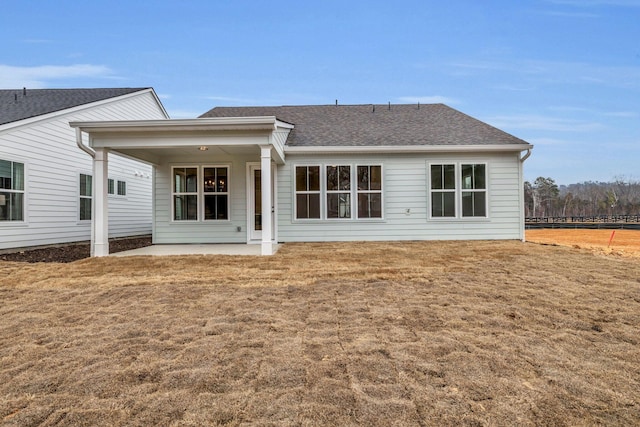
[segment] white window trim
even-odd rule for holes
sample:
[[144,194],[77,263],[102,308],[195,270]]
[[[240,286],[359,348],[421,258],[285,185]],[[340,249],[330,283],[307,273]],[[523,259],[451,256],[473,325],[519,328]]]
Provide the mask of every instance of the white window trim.
[[[215,164],[211,165],[207,164],[201,166],[198,172],[199,174],[199,183],[202,183],[204,178],[204,168],[227,168],[227,182],[226,186],[227,190],[226,192],[204,192],[204,185],[200,190],[202,197],[200,202],[198,207],[199,211],[199,217],[200,221],[208,223],[223,223],[231,221],[231,197],[230,184],[233,180],[231,178],[231,166],[226,164]],[[227,195],[227,219],[205,219],[204,206],[205,208],[204,199],[205,195]]]
[[[113,198],[125,199],[128,195],[128,190],[129,184],[125,179],[113,178],[108,178],[107,187],[108,197]],[[120,182],[125,184],[125,194],[118,194],[119,186]],[[113,182],[113,192],[109,192],[109,182]]]
[[[86,224],[91,223],[94,215],[93,214],[94,205],[93,202],[94,195],[93,194],[93,173],[91,172],[81,171],[76,174],[77,178],[76,183],[77,183],[76,194],[77,199],[76,217],[79,224]],[[90,185],[91,196],[84,196],[80,194],[80,183],[81,175],[85,175],[91,177],[91,187]],[[81,199],[90,199],[90,219],[81,219],[80,217]]]
[[[334,161],[312,162],[305,162],[292,164],[291,172],[292,180],[292,222],[297,223],[302,223],[311,222],[315,223],[326,222],[356,222],[360,223],[371,222],[386,222],[385,217],[385,175],[383,163],[379,162],[347,161],[338,160]],[[380,166],[382,180],[380,194],[381,192],[381,218],[357,218],[357,166]],[[320,168],[320,218],[297,218],[296,177],[296,167],[313,167],[316,166]],[[333,190],[329,192],[326,184],[327,175],[326,170],[327,166],[350,166],[350,177],[351,183],[349,192],[350,196],[350,204],[351,216],[348,218],[327,218],[327,194],[332,193],[345,193],[348,191]],[[301,194],[307,194],[307,192],[298,192]],[[308,194],[312,194],[316,192],[308,192]],[[368,192],[374,192],[378,190],[373,190]]]
[[[355,166],[355,175],[354,179],[356,184],[354,188],[355,192],[355,196],[354,200],[355,206],[355,219],[360,222],[365,221],[379,221],[384,220],[385,216],[385,208],[384,200],[385,202],[384,191],[385,184],[384,173],[384,169],[383,164],[379,163],[357,163]],[[379,217],[358,218],[358,196],[360,193],[367,194],[381,194],[381,216]],[[357,186],[358,182],[358,167],[366,167],[373,167],[377,166],[380,167],[381,185],[380,190],[358,190]]]
[[[323,220],[323,214],[325,207],[325,202],[323,199],[323,181],[324,177],[323,172],[323,165],[318,163],[303,163],[299,164],[295,164],[292,169],[293,173],[292,181],[293,195],[292,205],[293,207],[292,217],[294,221],[309,222],[317,222]],[[297,167],[319,167],[319,191],[297,191],[296,187],[297,181]],[[320,214],[319,218],[297,218],[297,194],[318,194],[319,198],[319,204]]]
[[[228,163],[220,164],[174,164],[170,165],[170,174],[169,178],[170,184],[170,224],[206,224],[210,225],[217,224],[227,224],[232,221],[232,201],[231,196],[233,192],[230,185],[233,181],[232,174],[232,165]],[[205,193],[202,183],[204,176],[204,168],[226,168],[228,180],[226,193],[227,197],[227,219],[204,219],[204,198],[205,194],[222,194],[220,193]],[[197,198],[197,218],[194,220],[175,220],[175,195],[193,195],[195,194]],[[174,171],[177,168],[197,168],[197,192],[175,192]]]
[[[323,196],[325,204],[325,208],[323,211],[325,220],[333,222],[336,221],[344,222],[354,220],[354,167],[352,163],[337,161],[334,163],[328,163],[323,165],[324,175],[324,180],[325,190]],[[344,167],[348,166],[350,171],[349,176],[349,190],[328,190],[327,185],[327,167]],[[349,217],[328,218],[328,198],[329,194],[343,194],[348,192],[349,196]],[[338,187],[339,185],[340,176],[338,172]]]
[[0,189],[1,192],[16,193],[21,193],[23,196],[23,205],[22,220],[0,221],[0,227],[20,227],[28,225],[27,217],[28,218],[27,214],[28,200],[28,162],[24,159],[9,159],[2,157],[0,160],[2,160],[14,163],[19,163],[23,165],[23,190],[18,190]]
[[[489,210],[490,204],[490,183],[489,162],[485,161],[465,160],[450,161],[446,160],[427,162],[426,178],[427,178],[426,188],[427,192],[427,218],[429,221],[442,222],[452,221],[459,222],[481,222],[490,220]],[[434,191],[431,188],[431,165],[454,165],[455,169],[455,216],[443,217],[432,215],[432,201],[431,196]],[[462,165],[485,165],[485,189],[472,190],[468,189],[462,190]],[[478,192],[485,191],[485,216],[462,216],[462,191],[463,192],[474,191]],[[452,190],[434,190],[437,192],[444,192]]]

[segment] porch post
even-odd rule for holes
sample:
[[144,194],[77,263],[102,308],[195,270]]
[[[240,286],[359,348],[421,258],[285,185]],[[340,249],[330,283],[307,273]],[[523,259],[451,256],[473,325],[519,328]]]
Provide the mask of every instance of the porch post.
[[261,192],[262,214],[262,230],[261,255],[273,255],[272,230],[272,207],[271,182],[272,178],[271,173],[271,146],[260,146],[261,152]]
[[96,148],[93,166],[92,226],[91,247],[91,256],[96,257],[107,256],[109,253],[108,230],[108,190],[107,186],[108,174],[108,149]]

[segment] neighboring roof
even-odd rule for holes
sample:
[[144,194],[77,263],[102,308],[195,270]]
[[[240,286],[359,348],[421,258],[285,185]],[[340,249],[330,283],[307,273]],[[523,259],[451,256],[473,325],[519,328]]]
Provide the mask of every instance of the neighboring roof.
[[287,146],[306,147],[339,146],[347,147],[370,146],[416,146],[431,145],[440,146],[483,145],[521,145],[527,142],[454,109],[442,104],[429,104],[369,105],[328,105],[253,107],[216,107],[200,116],[200,118],[217,117],[275,116],[277,119],[295,125],[286,142]]
[[0,89],[0,125],[67,109],[86,104],[145,90],[150,88],[94,88],[90,89]]

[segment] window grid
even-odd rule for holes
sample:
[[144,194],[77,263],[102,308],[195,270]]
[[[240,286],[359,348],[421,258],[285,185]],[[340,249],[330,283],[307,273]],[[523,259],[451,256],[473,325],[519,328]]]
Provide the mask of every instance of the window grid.
[[483,163],[463,163],[461,164],[429,164],[430,178],[429,190],[430,194],[430,218],[487,218],[487,165]]
[[321,209],[320,202],[321,196],[320,181],[320,166],[296,166],[295,171],[296,175],[295,182],[295,205],[296,219],[321,219]]
[[24,163],[0,160],[0,221],[24,221]]
[[92,176],[87,174],[82,174],[82,172],[79,176],[79,221],[87,221],[92,219]]
[[326,215],[327,219],[350,219],[351,217],[351,165],[341,165],[335,166],[326,166]]
[[382,218],[382,173],[380,165],[359,165],[357,168],[357,205],[358,211],[357,216],[359,219],[368,218]]

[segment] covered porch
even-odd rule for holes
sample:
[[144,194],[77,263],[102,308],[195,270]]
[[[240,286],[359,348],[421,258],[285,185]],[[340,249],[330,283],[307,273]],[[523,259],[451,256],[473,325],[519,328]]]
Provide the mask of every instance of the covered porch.
[[279,121],[274,117],[179,119],[177,120],[74,122],[70,125],[75,128],[78,146],[93,158],[91,256],[105,256],[109,254],[108,239],[108,170],[109,154],[114,153],[150,164],[153,168],[153,185],[152,230],[153,242],[159,247],[176,245],[241,243],[260,248],[260,255],[270,255],[275,252],[277,237],[277,207],[275,200],[277,165],[284,163],[284,143],[293,125]]
[[[170,245],[154,245],[115,253],[108,255],[113,257],[136,256],[170,256],[193,255],[221,255],[244,256],[258,256],[263,255],[261,245],[241,244],[174,244]],[[278,251],[279,245],[276,244],[272,246],[273,254]]]

